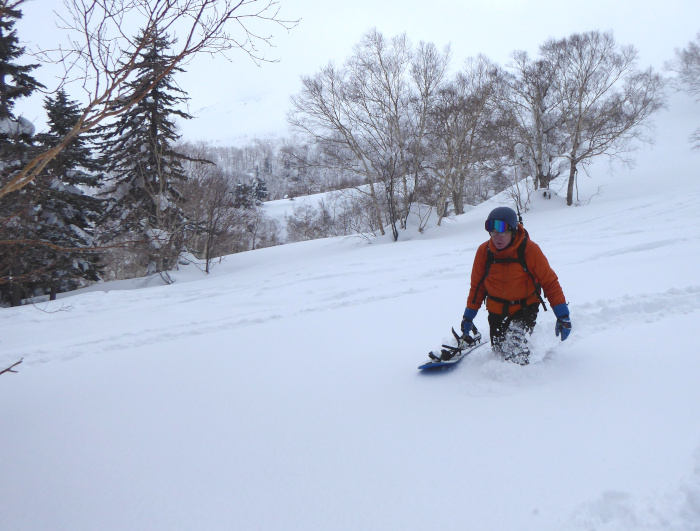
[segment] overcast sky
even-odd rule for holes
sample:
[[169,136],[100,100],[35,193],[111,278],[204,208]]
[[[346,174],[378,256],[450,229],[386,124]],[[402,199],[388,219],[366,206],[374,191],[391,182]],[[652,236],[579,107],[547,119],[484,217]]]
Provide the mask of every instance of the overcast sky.
[[[478,0],[279,0],[281,17],[301,20],[290,33],[274,27],[274,47],[265,54],[278,62],[257,66],[242,53],[232,62],[203,56],[187,66],[187,72],[176,77],[176,82],[190,94],[189,111],[196,118],[183,123],[181,129],[184,139],[207,140],[222,144],[241,143],[251,138],[287,134],[285,115],[289,108],[289,97],[300,89],[300,76],[313,74],[330,61],[340,64],[352,53],[352,47],[368,29],[375,27],[387,37],[406,32],[412,42],[431,41],[441,48],[450,43],[453,54],[452,71],[459,69],[466,58],[481,53],[502,65],[506,65],[513,50],[524,50],[536,56],[538,46],[549,38],[561,38],[576,32],[612,30],[618,43],[634,45],[639,52],[639,66],[660,69],[673,55],[674,49],[684,47],[700,30],[700,0]],[[28,46],[37,41],[46,45],[62,36],[52,28],[55,23],[51,9],[59,6],[59,0],[31,0],[24,8],[24,19],[19,27],[20,37]],[[44,118],[40,103],[17,104],[16,111],[42,125]],[[49,86],[52,80],[43,78],[41,69],[34,76]]]

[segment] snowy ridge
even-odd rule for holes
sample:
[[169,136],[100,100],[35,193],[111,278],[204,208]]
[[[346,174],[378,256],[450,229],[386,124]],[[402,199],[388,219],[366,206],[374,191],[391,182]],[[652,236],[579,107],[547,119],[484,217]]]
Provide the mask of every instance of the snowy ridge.
[[[460,324],[475,249],[484,240],[483,219],[500,197],[423,234],[405,232],[397,244],[387,238],[318,240],[229,256],[206,277],[192,264],[173,274],[175,285],[159,286],[149,279],[98,285],[45,304],[0,310],[0,368],[24,358],[17,374],[0,375],[0,473],[0,529],[17,531],[54,530],[380,530],[589,531],[698,531],[700,527],[700,367],[696,333],[700,310],[700,185],[697,152],[668,158],[664,149],[640,153],[637,169],[580,180],[581,195],[593,199],[583,207],[567,208],[559,196],[548,201],[536,195],[524,223],[559,276],[572,311],[573,333],[564,344],[555,338],[553,312],[541,312],[533,338],[533,364],[524,368],[495,359],[487,346],[476,351],[447,374],[425,376],[416,369],[429,351],[450,338],[450,327]],[[659,188],[660,176],[673,174],[674,188]],[[482,309],[474,322],[483,333],[489,329]]]

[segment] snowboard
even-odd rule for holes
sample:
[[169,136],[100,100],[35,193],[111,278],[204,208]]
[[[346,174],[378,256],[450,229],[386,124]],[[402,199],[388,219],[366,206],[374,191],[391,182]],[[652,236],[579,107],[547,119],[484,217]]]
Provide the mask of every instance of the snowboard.
[[473,337],[460,337],[453,329],[452,332],[457,340],[457,346],[453,347],[448,345],[443,345],[444,349],[439,353],[429,352],[429,361],[418,367],[419,370],[426,370],[454,368],[458,363],[473,351],[487,343],[481,343],[481,335],[474,326],[472,330]]

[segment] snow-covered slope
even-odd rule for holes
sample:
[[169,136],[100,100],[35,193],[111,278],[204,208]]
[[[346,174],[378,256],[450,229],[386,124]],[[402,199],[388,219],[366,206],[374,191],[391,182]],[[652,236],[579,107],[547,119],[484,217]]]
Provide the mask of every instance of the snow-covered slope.
[[[18,374],[0,375],[0,529],[7,530],[410,530],[700,530],[700,359],[696,327],[700,316],[700,201],[699,158],[682,142],[657,146],[640,154],[637,169],[581,181],[583,196],[605,183],[604,191],[585,206],[567,209],[562,198],[536,199],[524,222],[533,240],[540,244],[560,278],[572,311],[573,333],[564,344],[554,338],[552,312],[542,313],[533,338],[536,362],[526,368],[502,363],[483,347],[452,372],[428,377],[415,370],[430,349],[439,345],[462,315],[474,251],[484,238],[483,221],[493,201],[424,234],[405,233],[399,243],[332,238],[229,256],[207,278],[192,266],[184,267],[171,286],[103,285],[49,304],[0,310],[0,369],[23,357]],[[668,141],[675,133],[661,122],[659,135]],[[486,332],[486,313],[481,311],[475,324]]]

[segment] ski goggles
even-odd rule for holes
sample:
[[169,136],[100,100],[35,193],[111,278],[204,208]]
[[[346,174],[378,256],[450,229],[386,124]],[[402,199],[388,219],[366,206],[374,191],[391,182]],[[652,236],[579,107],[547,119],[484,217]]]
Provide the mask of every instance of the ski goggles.
[[487,220],[485,223],[485,227],[486,231],[490,233],[494,232],[499,233],[503,233],[509,230],[509,226],[507,222],[500,220]]

